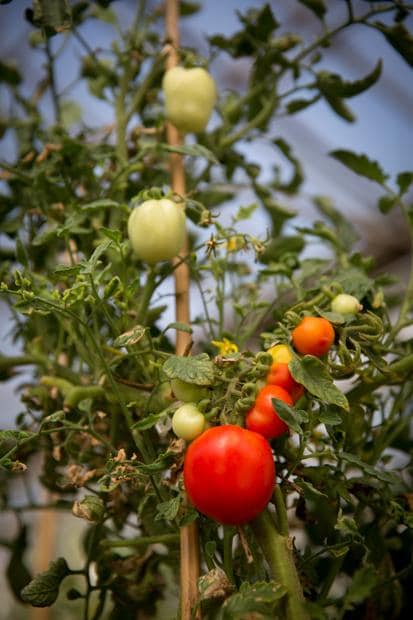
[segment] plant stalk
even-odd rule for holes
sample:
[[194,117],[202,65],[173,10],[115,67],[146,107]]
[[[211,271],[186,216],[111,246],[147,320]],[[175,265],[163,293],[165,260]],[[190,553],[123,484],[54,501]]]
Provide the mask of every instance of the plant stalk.
[[[181,597],[181,620],[189,620],[193,619],[192,610],[196,604],[198,593],[198,580],[200,569],[200,558],[198,528],[195,521],[182,527],[180,531],[180,575]],[[188,241],[187,238],[174,264],[175,294],[175,313],[177,322],[190,323],[190,314],[189,291],[190,279],[189,268],[184,259],[188,253]],[[170,69],[177,65],[178,61],[179,35],[179,0],[167,0],[165,8],[165,18],[166,36],[170,44],[170,49],[166,59],[166,68]],[[182,156],[176,153],[170,153],[170,174],[172,191],[183,197],[186,191],[185,174]],[[190,334],[177,330],[176,341],[176,355],[181,355],[186,352],[191,342]],[[182,144],[182,138],[176,128],[167,122],[167,143],[172,146],[178,146]],[[195,613],[196,620],[202,618],[198,609]]]
[[[285,620],[310,620],[305,608],[305,603],[301,584],[297,572],[292,553],[292,541],[288,534],[283,536],[277,529],[273,519],[268,510],[264,510],[251,524],[254,534],[260,546],[269,565],[273,578],[283,585],[287,592],[285,606]],[[282,498],[277,497],[277,509]],[[279,515],[279,521],[284,522],[283,515]]]

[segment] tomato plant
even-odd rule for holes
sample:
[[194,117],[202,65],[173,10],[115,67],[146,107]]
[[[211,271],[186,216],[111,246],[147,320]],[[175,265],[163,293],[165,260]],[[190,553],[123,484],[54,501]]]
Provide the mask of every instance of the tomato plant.
[[[0,19],[4,32],[29,33],[30,59],[22,42],[15,60],[7,58],[5,37],[0,65],[0,260],[1,329],[0,378],[3,428],[0,432],[0,493],[1,559],[0,590],[4,598],[4,614],[13,619],[28,615],[22,605],[53,606],[52,617],[91,620],[195,618],[200,609],[204,620],[256,617],[289,620],[410,618],[413,530],[412,478],[413,326],[413,274],[408,275],[413,224],[411,197],[413,173],[397,162],[409,146],[391,134],[403,121],[396,102],[409,101],[407,72],[412,64],[411,6],[406,2],[309,1],[221,3],[219,33],[203,21],[210,3],[40,0],[25,12],[26,23],[18,28],[19,1],[0,1]],[[374,108],[375,153],[371,160],[365,132],[355,130],[357,153],[340,147],[340,137],[354,120],[353,103],[361,93],[367,100],[357,109],[364,128],[374,121],[362,112]],[[394,289],[386,258],[393,255],[394,243],[384,243],[395,214],[404,231],[397,239],[398,264],[406,264],[405,279]],[[341,209],[347,184],[333,184],[341,166],[369,181],[351,195],[351,211]],[[294,128],[315,120],[327,139],[295,148]],[[353,32],[362,32],[367,70],[358,62],[350,69],[340,52],[351,47]],[[359,221],[362,204],[370,204],[367,244]],[[385,99],[388,75],[406,96]],[[178,3],[185,26],[179,41]],[[324,153],[334,127],[334,151]],[[299,157],[314,145],[314,159]],[[373,203],[376,199],[380,218],[375,226]],[[16,390],[15,412],[7,399]],[[217,79],[217,87],[205,68],[209,65]],[[332,175],[323,165],[330,156]],[[237,4],[247,6],[230,17]],[[305,390],[298,407],[291,404]],[[380,148],[397,142],[397,150]]]
[[181,67],[175,67],[166,72],[163,81],[163,88],[165,99],[165,110],[167,119],[175,125],[179,131],[184,133],[193,132],[197,133],[204,130],[210,118],[216,99],[216,88],[214,80],[206,70],[199,67],[188,69]]
[[266,506],[273,492],[275,481],[275,469],[271,450],[267,442],[258,434],[234,425],[224,425],[208,429],[190,445],[185,456],[184,469],[184,480],[185,488],[191,501],[200,512],[224,524],[238,525],[255,518]]
[[170,259],[177,255],[184,241],[186,228],[184,209],[182,203],[177,203],[168,199],[164,198],[159,200],[147,200],[138,206],[133,208],[128,220],[128,234],[133,250],[138,257],[150,264]]
[[245,420],[247,429],[259,433],[268,439],[273,439],[288,432],[288,426],[279,416],[273,404],[273,399],[281,400],[291,406],[293,405],[293,398],[284,388],[277,385],[268,385],[261,389],[257,396],[254,406],[248,413]]
[[334,342],[335,334],[332,324],[326,319],[322,317],[307,316],[303,318],[301,322],[295,327],[292,333],[292,342],[297,351],[302,354],[308,354],[320,357],[327,353]]
[[174,413],[172,419],[172,429],[177,436],[188,441],[190,441],[194,439],[204,431],[205,427],[205,416],[198,410],[196,406],[190,403],[187,403],[178,408]]

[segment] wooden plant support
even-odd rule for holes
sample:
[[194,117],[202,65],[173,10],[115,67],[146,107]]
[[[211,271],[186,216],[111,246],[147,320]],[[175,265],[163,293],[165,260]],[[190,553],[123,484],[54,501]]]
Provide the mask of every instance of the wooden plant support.
[[[192,609],[196,602],[198,591],[197,585],[199,574],[199,544],[197,524],[193,522],[181,528],[180,535],[180,576],[181,598],[181,620],[192,620]],[[190,282],[189,267],[183,259],[188,253],[187,239],[181,251],[174,270],[176,299],[175,306],[176,321],[190,324],[189,286]],[[166,68],[170,69],[178,64],[179,32],[179,0],[167,0],[165,15],[166,36],[170,46],[166,61]],[[170,173],[172,190],[181,196],[185,196],[185,174],[182,156],[176,153],[170,153]],[[185,332],[177,331],[176,342],[176,353],[181,356],[187,352],[191,344],[191,335]],[[176,128],[168,122],[167,127],[167,140],[169,145],[176,146],[183,144],[182,138]],[[195,617],[199,620],[201,616],[199,611]]]

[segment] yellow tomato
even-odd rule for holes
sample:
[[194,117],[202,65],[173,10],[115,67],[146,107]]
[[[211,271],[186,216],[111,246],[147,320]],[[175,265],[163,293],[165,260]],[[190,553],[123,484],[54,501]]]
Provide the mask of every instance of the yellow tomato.
[[268,349],[268,353],[272,356],[274,362],[279,363],[288,364],[293,358],[292,353],[288,345],[282,344],[278,344]]

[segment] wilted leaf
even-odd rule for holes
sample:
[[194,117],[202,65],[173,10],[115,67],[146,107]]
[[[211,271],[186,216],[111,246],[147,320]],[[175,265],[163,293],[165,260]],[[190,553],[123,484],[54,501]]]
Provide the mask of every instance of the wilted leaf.
[[144,336],[146,332],[147,328],[141,325],[137,325],[126,332],[125,332],[116,338],[113,344],[114,347],[121,347],[130,346],[140,341]]
[[286,590],[280,583],[273,581],[267,582],[257,582],[252,584],[244,582],[241,586],[239,592],[234,594],[226,600],[222,608],[224,620],[240,620],[248,614],[257,613],[272,617],[281,600],[286,594]]
[[350,98],[360,94],[376,83],[380,77],[382,68],[382,62],[380,59],[372,72],[363,78],[359,80],[351,82],[342,80],[340,75],[326,71],[319,72],[317,79],[318,87],[323,94],[331,97],[346,98]]

